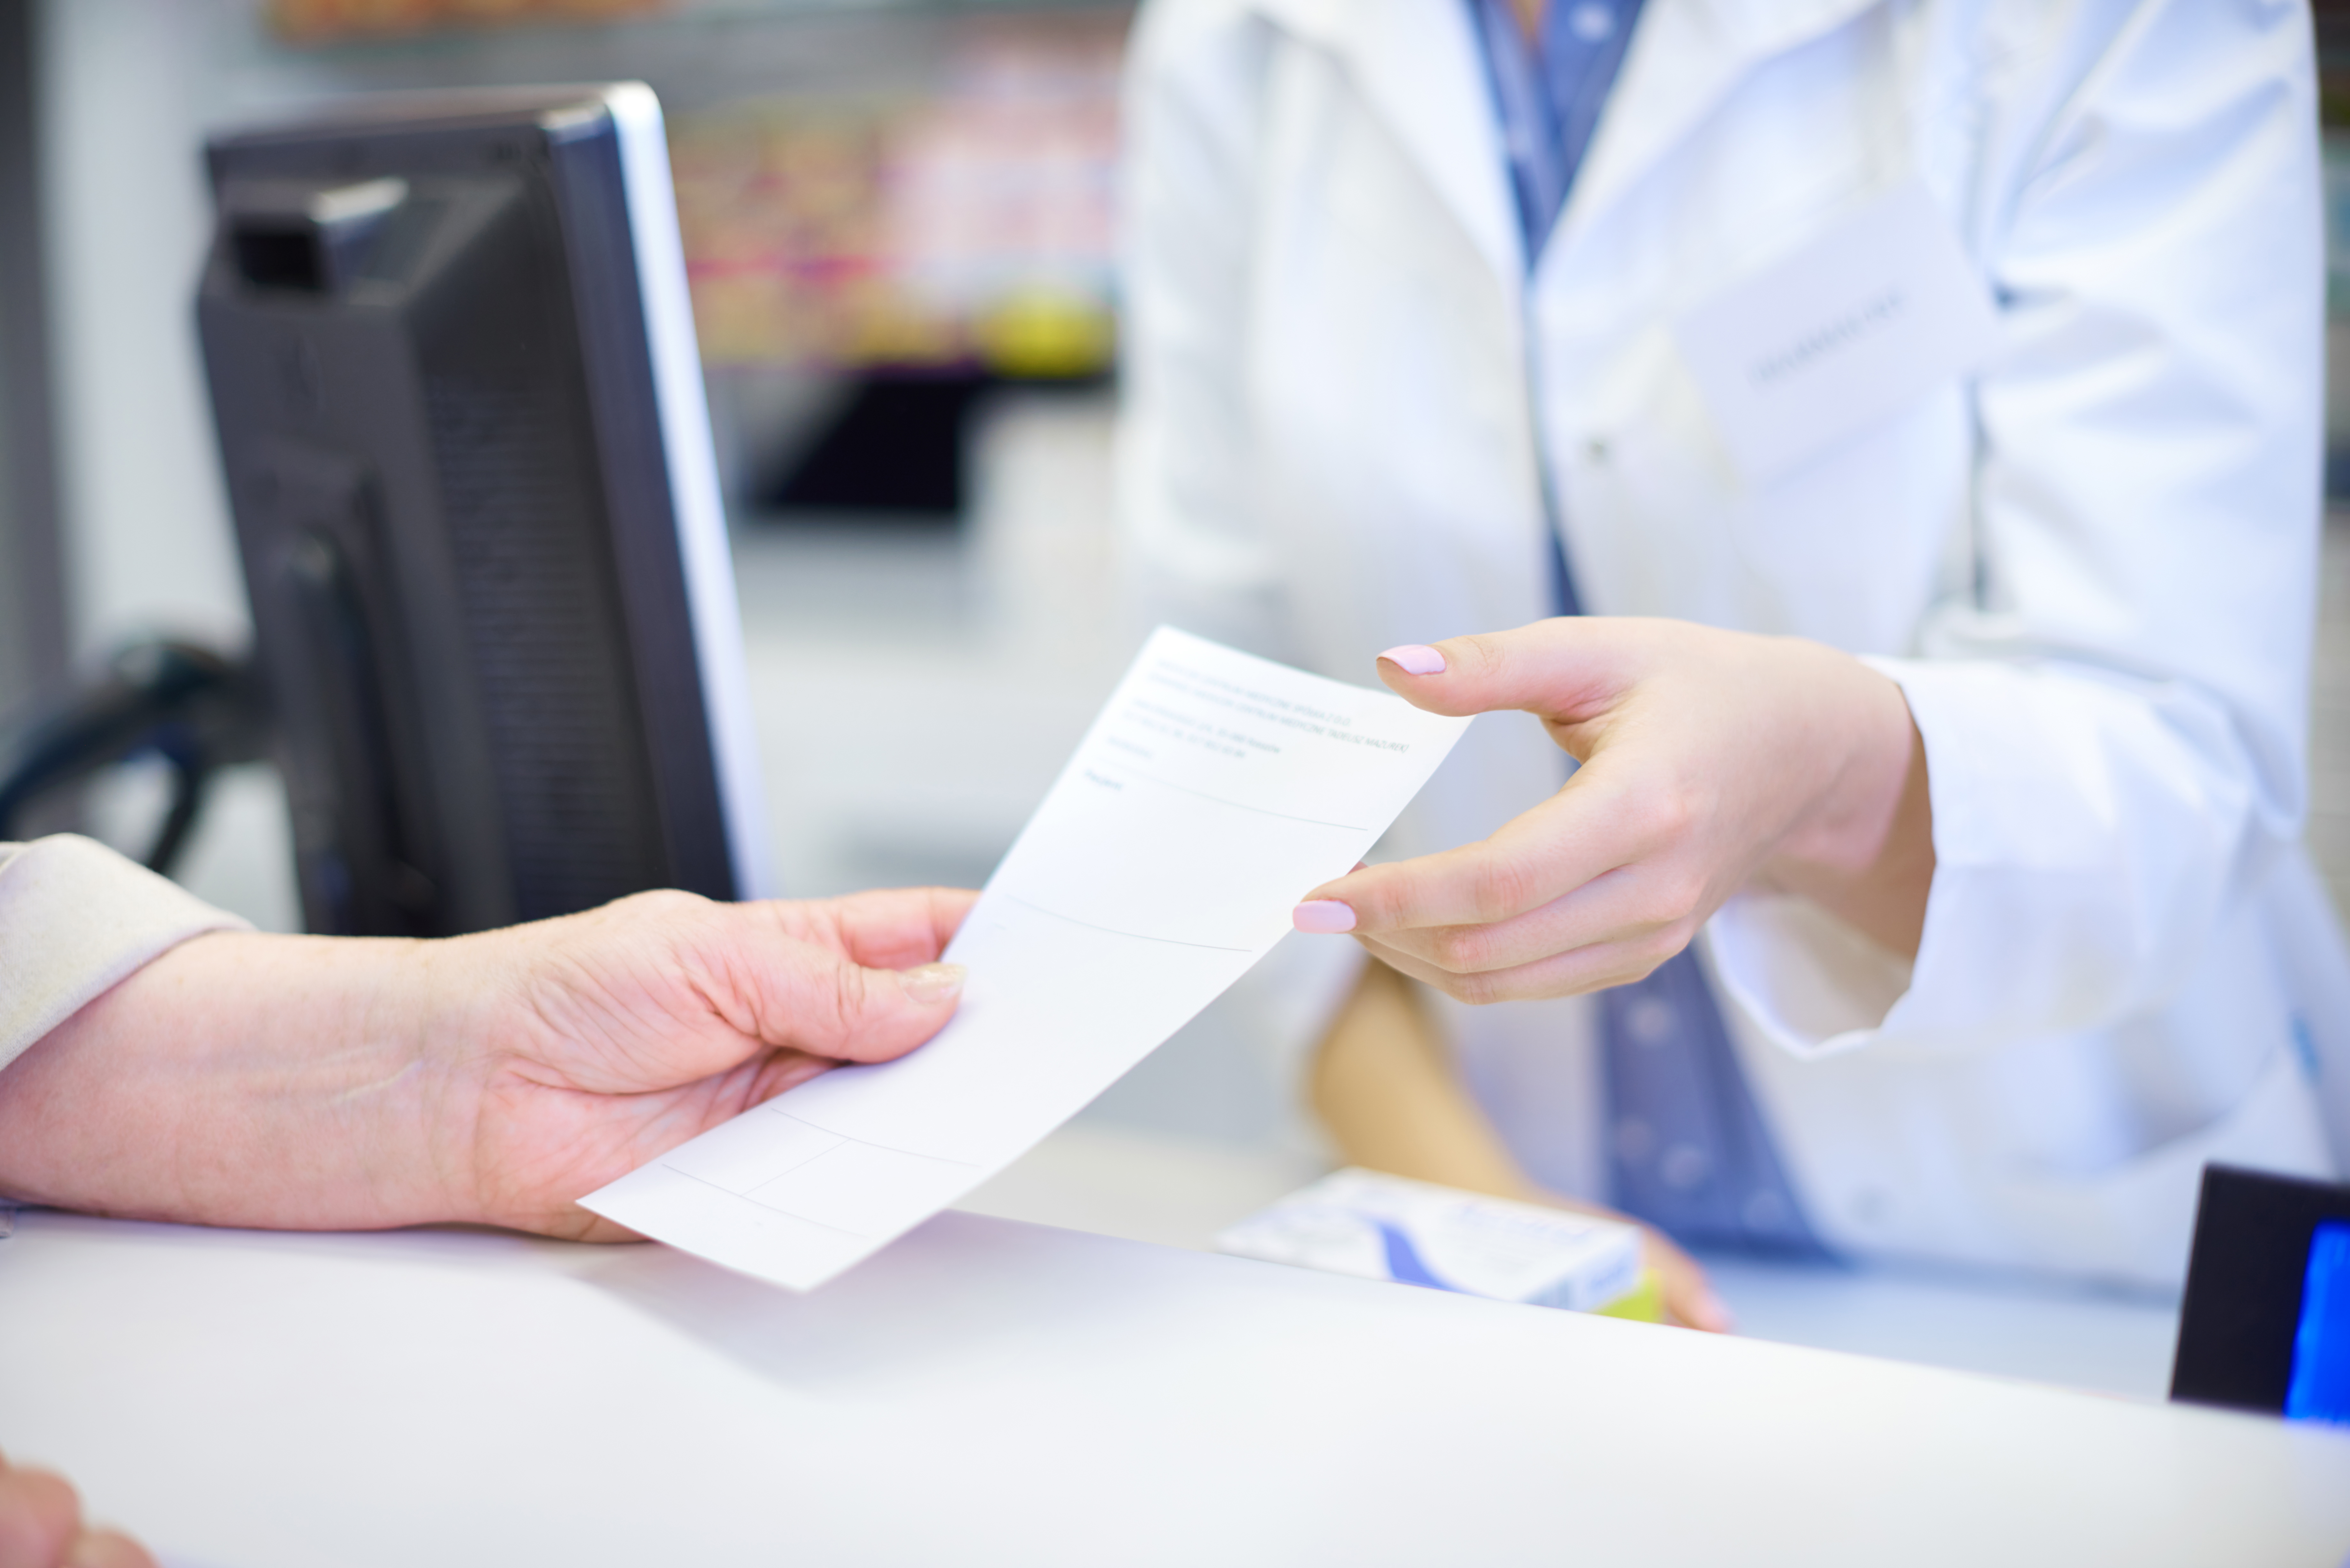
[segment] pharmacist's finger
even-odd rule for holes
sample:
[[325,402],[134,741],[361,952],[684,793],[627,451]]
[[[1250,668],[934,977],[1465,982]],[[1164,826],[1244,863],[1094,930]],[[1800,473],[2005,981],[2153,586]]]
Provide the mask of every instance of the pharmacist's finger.
[[1404,974],[1437,989],[1461,1002],[1477,1006],[1503,1001],[1553,998],[1580,994],[1637,981],[1655,970],[1659,961],[1648,942],[1601,943],[1508,969],[1475,974],[1460,974],[1444,969],[1383,938],[1367,936],[1357,939],[1377,958]]
[[1648,1266],[1657,1272],[1669,1322],[1706,1332],[1727,1334],[1734,1331],[1734,1319],[1726,1303],[1715,1293],[1701,1265],[1661,1232],[1644,1226],[1644,1244]]

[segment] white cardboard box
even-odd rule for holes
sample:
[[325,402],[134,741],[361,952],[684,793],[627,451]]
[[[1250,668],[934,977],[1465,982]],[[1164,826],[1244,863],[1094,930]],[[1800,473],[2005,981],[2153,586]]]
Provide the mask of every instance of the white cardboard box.
[[1629,1296],[1639,1283],[1642,1266],[1639,1231],[1633,1225],[1349,1168],[1334,1173],[1220,1233],[1216,1246],[1226,1253],[1361,1277],[1410,1283],[1500,1300],[1589,1312]]

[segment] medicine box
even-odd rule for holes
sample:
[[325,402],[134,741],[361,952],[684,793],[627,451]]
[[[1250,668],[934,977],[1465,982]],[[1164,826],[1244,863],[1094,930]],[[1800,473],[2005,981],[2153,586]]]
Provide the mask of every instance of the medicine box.
[[1506,1301],[1588,1312],[1617,1307],[1643,1288],[1640,1232],[1629,1224],[1355,1168],[1335,1172],[1220,1233],[1215,1243],[1224,1253],[1373,1279],[1389,1280]]

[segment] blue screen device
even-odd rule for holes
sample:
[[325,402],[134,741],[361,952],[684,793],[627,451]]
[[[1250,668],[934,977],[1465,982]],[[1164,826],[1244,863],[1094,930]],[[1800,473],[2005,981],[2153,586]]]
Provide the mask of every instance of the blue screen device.
[[2172,1399],[2350,1426],[2350,1186],[2214,1165],[2203,1176],[2172,1380]]
[[2316,1226],[2309,1248],[2293,1345],[2292,1370],[2283,1412],[2288,1418],[2318,1420],[2350,1425],[2350,1223],[2331,1220]]

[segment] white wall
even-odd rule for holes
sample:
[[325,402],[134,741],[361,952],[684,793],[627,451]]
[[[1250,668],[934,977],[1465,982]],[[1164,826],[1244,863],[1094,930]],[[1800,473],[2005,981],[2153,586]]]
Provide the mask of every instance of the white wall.
[[241,642],[248,624],[203,395],[191,305],[210,219],[198,154],[204,130],[301,91],[298,78],[274,84],[229,68],[227,40],[244,35],[255,7],[244,0],[48,0],[40,12],[44,177],[61,441],[61,483],[75,648],[86,655],[135,632],[166,628]]
[[[210,220],[198,153],[204,129],[303,93],[306,84],[289,72],[276,80],[229,68],[226,41],[248,36],[252,5],[241,0],[48,0],[39,13],[42,152],[69,623],[76,657],[88,662],[130,636],[166,631],[234,646],[245,641],[249,622],[214,452],[192,322],[192,295]],[[181,878],[204,897],[273,929],[298,927],[281,793],[268,770],[252,768],[227,776],[190,852]],[[151,781],[122,780],[97,802],[98,823],[153,820],[130,804],[152,796]]]

